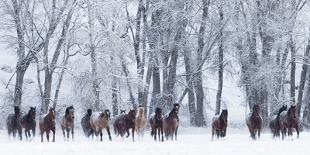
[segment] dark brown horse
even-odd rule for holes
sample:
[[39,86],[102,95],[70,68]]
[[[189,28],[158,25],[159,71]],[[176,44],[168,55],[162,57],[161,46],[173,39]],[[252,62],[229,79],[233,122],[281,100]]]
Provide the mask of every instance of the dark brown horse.
[[88,136],[93,135],[93,131],[94,132],[92,128],[90,123],[90,119],[92,115],[92,111],[93,110],[89,109],[88,108],[87,113],[81,120],[81,125],[83,129],[83,131],[86,137],[90,137]]
[[228,111],[229,110],[225,109],[223,110],[222,111],[220,115],[215,115],[217,116],[213,117],[212,122],[212,141],[213,139],[213,138],[216,133],[218,139],[220,137],[224,137],[226,136],[227,122],[228,115]]
[[33,138],[35,136],[36,124],[36,107],[30,107],[29,112],[28,110],[28,114],[24,115],[21,119],[21,125],[23,129],[24,127],[25,131],[23,132],[25,132],[26,140],[31,137],[30,129],[31,131],[32,129],[32,134]]
[[70,106],[66,108],[64,117],[63,117],[61,122],[61,126],[63,133],[64,138],[66,139],[65,130],[67,133],[67,139],[69,140],[70,131],[71,131],[72,141],[74,138],[74,117],[75,119],[74,112],[74,107],[72,106]]
[[153,136],[155,141],[156,140],[157,140],[157,134],[158,132],[159,141],[160,139],[160,133],[161,135],[161,141],[164,141],[163,134],[163,126],[164,120],[162,112],[162,109],[160,108],[156,108],[155,111],[155,115],[150,119],[151,131],[151,136]]
[[20,120],[21,122],[21,117],[20,108],[18,106],[14,106],[14,114],[10,114],[7,118],[7,121],[6,119],[8,133],[9,137],[13,132],[13,138],[16,138],[16,132],[18,132],[19,138],[21,141],[22,139],[22,128],[21,124]]
[[253,139],[255,140],[256,138],[256,133],[259,139],[260,138],[260,134],[262,127],[262,117],[260,115],[260,108],[258,104],[254,104],[253,109],[252,107],[252,112],[248,115],[246,119],[246,123],[247,125],[252,138]]
[[48,114],[47,114],[42,118],[41,119],[39,122],[40,133],[41,137],[41,142],[43,142],[43,135],[45,131],[46,135],[47,141],[49,141],[49,134],[51,130],[53,134],[53,138],[52,141],[55,142],[55,110],[54,108],[50,108]]
[[102,133],[102,129],[106,129],[106,130],[108,134],[110,142],[112,140],[110,132],[110,128],[109,124],[110,120],[110,111],[108,109],[103,112],[97,113],[92,114],[91,119],[90,117],[90,122],[92,129],[95,133],[95,134],[97,138],[100,133],[100,141],[104,140],[102,138],[103,134]]
[[279,137],[280,137],[280,129],[281,131],[280,125],[279,118],[280,120],[280,115],[282,112],[287,110],[287,106],[285,105],[283,105],[279,110],[277,114],[278,115],[275,115],[272,117],[270,122],[269,123],[269,128],[270,128],[274,138]]
[[178,108],[174,107],[169,114],[168,117],[164,118],[163,125],[164,130],[166,139],[168,140],[170,136],[171,140],[173,140],[173,138],[174,134],[175,136],[175,140],[177,140],[177,133],[179,125],[178,112]]
[[279,118],[279,122],[283,140],[286,135],[286,131],[288,131],[288,136],[292,136],[292,130],[295,129],[297,133],[297,138],[299,138],[299,121],[297,115],[297,110],[296,105],[291,105],[288,111],[284,111],[280,114]]
[[115,134],[118,135],[120,135],[122,138],[127,132],[127,139],[130,135],[129,130],[131,127],[132,131],[132,140],[134,141],[135,124],[136,110],[131,110],[127,113],[129,114],[121,115],[117,118],[113,124]]

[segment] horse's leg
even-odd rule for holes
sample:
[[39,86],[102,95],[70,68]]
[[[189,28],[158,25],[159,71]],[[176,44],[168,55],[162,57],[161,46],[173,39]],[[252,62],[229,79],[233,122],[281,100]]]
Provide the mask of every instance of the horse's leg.
[[22,128],[20,127],[18,127],[19,140],[22,140]]
[[162,141],[164,141],[163,132],[163,127],[159,128],[161,129]]
[[156,127],[153,131],[154,138],[155,142],[157,138],[157,129]]
[[70,128],[68,127],[66,128],[67,132],[67,140],[69,140],[70,130]]
[[28,134],[27,136],[28,133],[26,129],[24,130],[25,134],[26,142],[28,139]]
[[41,142],[43,142],[43,133],[45,132],[41,131],[40,132],[41,138]]
[[129,129],[126,129],[127,134],[126,138],[128,138],[130,136]]
[[295,129],[297,133],[297,137],[299,140],[299,127],[297,127],[299,126],[295,127]]
[[46,131],[46,136],[48,143],[49,141],[49,135],[50,131]]
[[223,137],[226,137],[226,132],[227,128],[225,128],[223,132],[224,132],[223,135]]
[[62,129],[64,140],[66,140],[65,132],[65,128],[63,127],[61,127]]
[[212,141],[214,138],[214,127],[212,127]]
[[52,129],[53,134],[53,138],[52,142],[55,142],[55,129],[56,128]]
[[216,130],[217,139],[219,139],[220,135],[220,131],[218,130]]
[[100,136],[100,141],[103,141],[102,135],[103,136],[102,130],[101,128],[99,132]]
[[106,128],[109,138],[109,140],[112,141],[111,135],[109,127]]
[[177,137],[178,127],[176,127],[175,132],[175,141],[177,141]]
[[257,133],[258,131],[258,139],[260,139],[260,130],[262,129],[258,129]]
[[74,125],[71,130],[72,140],[74,140]]
[[135,127],[133,127],[132,130],[132,137],[134,143],[134,135]]
[[13,139],[17,138],[16,137],[16,129],[13,129]]

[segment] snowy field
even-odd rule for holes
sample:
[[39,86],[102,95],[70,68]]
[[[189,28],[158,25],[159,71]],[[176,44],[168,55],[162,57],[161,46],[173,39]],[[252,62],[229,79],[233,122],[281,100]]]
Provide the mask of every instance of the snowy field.
[[284,155],[288,154],[297,155],[309,155],[310,151],[310,133],[306,132],[301,133],[300,140],[295,137],[283,140],[277,139],[272,139],[270,132],[265,132],[261,135],[261,139],[256,141],[251,140],[247,131],[245,130],[238,130],[228,129],[228,134],[226,138],[212,141],[209,128],[181,128],[178,141],[154,142],[151,138],[148,131],[143,139],[136,140],[136,142],[132,142],[130,138],[126,139],[122,139],[118,137],[112,136],[112,142],[109,141],[105,132],[103,142],[87,139],[83,137],[80,131],[77,131],[75,141],[64,141],[59,129],[57,130],[55,143],[41,143],[38,136],[30,142],[22,141],[22,142],[10,140],[9,141],[5,130],[0,130],[0,155],[16,155],[20,154],[27,155],[57,155],[61,154],[70,155],[115,155],[113,154],[122,155],[197,155],[195,154],[204,155],[256,155]]

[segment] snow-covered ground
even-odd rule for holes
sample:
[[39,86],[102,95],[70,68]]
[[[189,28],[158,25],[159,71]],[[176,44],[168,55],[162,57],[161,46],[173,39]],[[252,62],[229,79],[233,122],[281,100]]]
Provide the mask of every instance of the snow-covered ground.
[[77,131],[75,141],[64,141],[61,134],[60,130],[57,130],[56,143],[41,143],[38,136],[30,142],[22,141],[22,142],[10,140],[9,141],[5,130],[0,130],[0,155],[16,155],[20,154],[27,155],[58,155],[62,154],[69,155],[100,155],[98,154],[113,155],[115,154],[122,155],[194,155],[198,154],[205,155],[244,155],[279,155],[291,154],[294,155],[308,155],[310,152],[310,133],[306,132],[301,133],[300,139],[296,139],[295,135],[291,138],[283,140],[277,139],[272,139],[271,134],[267,131],[262,134],[260,140],[254,141],[250,139],[248,132],[244,129],[228,129],[228,134],[226,138],[212,141],[209,128],[181,128],[179,134],[177,141],[154,142],[149,134],[149,131],[147,131],[144,138],[132,143],[131,138],[123,139],[118,137],[112,136],[112,142],[109,141],[105,132],[103,142],[87,139],[83,137],[80,131]]

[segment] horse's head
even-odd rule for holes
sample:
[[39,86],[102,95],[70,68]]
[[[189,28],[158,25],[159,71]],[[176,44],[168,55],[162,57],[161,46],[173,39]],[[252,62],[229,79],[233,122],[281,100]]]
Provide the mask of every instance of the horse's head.
[[131,120],[135,120],[136,114],[136,110],[130,110],[127,115],[127,117]]
[[169,114],[169,117],[175,117],[175,118],[179,116],[177,116],[178,114],[178,109],[177,108],[173,108]]
[[30,109],[28,113],[28,115],[32,117],[34,120],[36,116],[36,107],[30,107]]
[[227,122],[228,114],[228,110],[226,109],[222,110],[222,111],[220,115],[220,119],[222,119],[226,124]]
[[173,104],[173,108],[179,109],[178,110],[179,112],[180,105],[178,103],[174,103],[176,104]]
[[19,106],[14,106],[14,113],[15,115],[19,115],[20,114],[20,110]]
[[260,106],[258,104],[254,104],[253,109],[253,114],[255,115],[259,115],[260,110]]
[[144,115],[144,107],[140,106],[142,107],[138,107],[137,112],[138,110],[138,115],[141,116],[139,115]]
[[54,121],[55,117],[55,109],[54,108],[50,108],[49,110],[49,114],[47,115],[51,115],[50,116]]
[[104,112],[104,115],[107,120],[110,120],[110,116],[111,114],[109,110],[107,108]]
[[297,113],[296,115],[297,111],[296,105],[291,105],[288,111],[288,117],[291,118],[296,119],[297,117]]
[[67,118],[69,118],[73,120],[75,118],[74,113],[74,108],[75,107],[71,106],[67,108],[66,107],[65,116]]
[[87,109],[87,115],[90,116],[92,115],[92,109]]
[[162,109],[160,108],[156,108],[155,111],[155,119],[157,120],[161,120],[162,118]]

